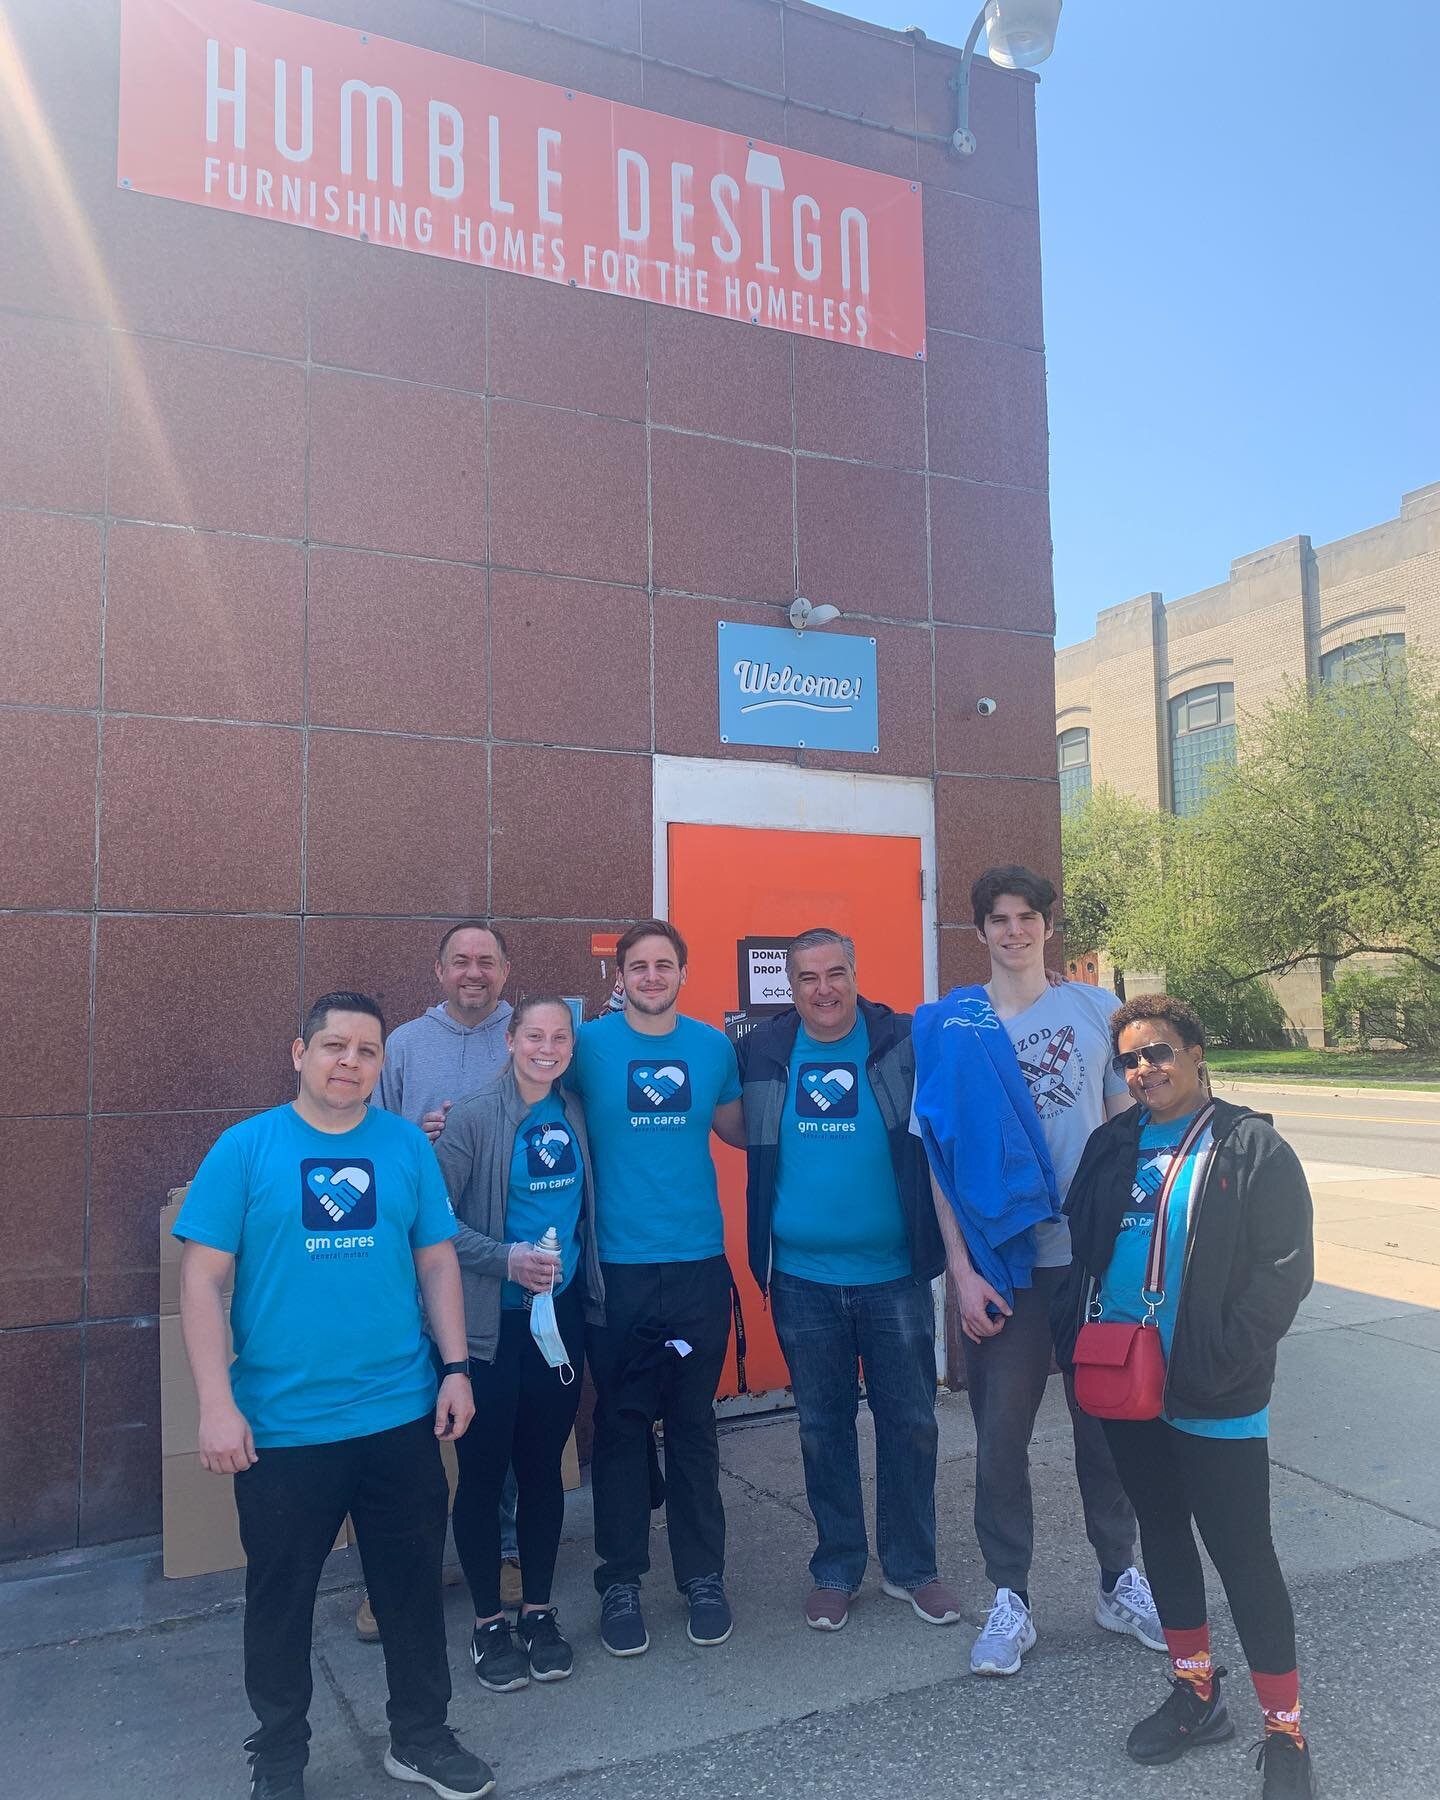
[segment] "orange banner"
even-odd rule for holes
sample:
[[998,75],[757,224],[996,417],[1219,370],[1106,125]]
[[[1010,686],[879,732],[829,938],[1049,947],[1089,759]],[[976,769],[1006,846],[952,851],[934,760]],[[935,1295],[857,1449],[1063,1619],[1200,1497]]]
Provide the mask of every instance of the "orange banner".
[[924,356],[925,338],[921,198],[919,184],[613,102],[249,0],[123,0],[117,180],[123,188],[570,285],[911,358]]

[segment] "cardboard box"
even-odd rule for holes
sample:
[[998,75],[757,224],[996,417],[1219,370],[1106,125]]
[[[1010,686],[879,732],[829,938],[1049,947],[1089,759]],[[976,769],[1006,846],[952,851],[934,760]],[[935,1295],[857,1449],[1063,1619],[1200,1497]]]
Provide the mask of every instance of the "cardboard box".
[[[173,1228],[188,1189],[188,1185],[170,1190],[166,1205],[161,1209],[159,1259],[160,1291],[159,1310],[161,1317],[179,1315],[180,1264],[183,1245],[173,1234]],[[233,1289],[233,1268],[223,1291],[228,1299]]]
[[163,1572],[167,1578],[182,1578],[242,1567],[245,1559],[240,1540],[231,1478],[206,1472],[201,1466],[198,1450],[164,1457],[162,1461]]

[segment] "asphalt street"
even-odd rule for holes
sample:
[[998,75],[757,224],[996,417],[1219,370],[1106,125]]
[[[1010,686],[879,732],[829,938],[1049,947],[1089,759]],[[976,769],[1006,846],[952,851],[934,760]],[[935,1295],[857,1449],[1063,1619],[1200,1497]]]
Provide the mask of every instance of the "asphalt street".
[[1440,1094],[1378,1089],[1332,1089],[1320,1086],[1268,1084],[1235,1081],[1216,1084],[1216,1093],[1272,1115],[1277,1127],[1305,1161],[1374,1167],[1423,1174],[1440,1174]]

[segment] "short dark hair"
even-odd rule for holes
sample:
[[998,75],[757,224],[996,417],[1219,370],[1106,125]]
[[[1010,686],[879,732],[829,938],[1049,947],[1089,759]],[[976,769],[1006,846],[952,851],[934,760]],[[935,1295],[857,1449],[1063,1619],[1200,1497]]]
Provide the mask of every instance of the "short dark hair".
[[1118,1049],[1119,1033],[1127,1027],[1140,1022],[1153,1021],[1172,1025],[1185,1044],[1203,1050],[1206,1046],[1206,1036],[1203,1024],[1196,1010],[1183,1000],[1164,994],[1139,995],[1127,1001],[1112,1014],[1109,1022],[1113,1048]]
[[386,1035],[385,1019],[379,1004],[372,998],[359,992],[342,990],[324,994],[313,1002],[305,1016],[301,1034],[304,1045],[308,1046],[316,1032],[323,1029],[331,1012],[357,1013],[372,1016],[379,1024],[382,1043]]
[[980,875],[971,888],[971,899],[975,928],[982,931],[999,897],[1004,894],[1016,894],[1043,915],[1047,927],[1051,924],[1057,893],[1055,886],[1048,878],[1022,865],[1004,865],[988,869]]
[[563,1011],[573,1024],[574,1020],[573,1012],[566,998],[558,994],[544,992],[525,996],[515,1002],[506,1027],[507,1035],[513,1037],[529,1014],[540,1007],[553,1006]]
[[676,927],[667,920],[653,918],[634,923],[619,939],[616,949],[617,968],[623,973],[628,955],[640,941],[649,936],[661,936],[670,942],[675,951],[679,967],[685,969],[688,959],[688,948],[685,940]]
[[453,936],[462,931],[475,930],[488,932],[494,937],[502,959],[508,962],[509,958],[508,948],[504,937],[498,928],[490,921],[478,918],[469,918],[451,925],[442,936],[436,955],[436,963],[443,963],[446,948]]

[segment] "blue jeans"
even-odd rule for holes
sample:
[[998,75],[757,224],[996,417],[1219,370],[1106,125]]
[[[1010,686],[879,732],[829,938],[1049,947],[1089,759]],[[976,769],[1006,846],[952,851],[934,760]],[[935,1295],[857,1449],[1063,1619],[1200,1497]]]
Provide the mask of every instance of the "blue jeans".
[[936,1372],[932,1299],[928,1283],[909,1279],[852,1287],[818,1283],[774,1271],[770,1292],[775,1326],[789,1368],[799,1420],[807,1497],[819,1538],[809,1566],[816,1585],[854,1593],[864,1579],[868,1554],[856,1428],[861,1362],[876,1440],[876,1534],[878,1555],[886,1579],[910,1591],[936,1577],[935,1489],[938,1435],[935,1413]]

